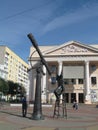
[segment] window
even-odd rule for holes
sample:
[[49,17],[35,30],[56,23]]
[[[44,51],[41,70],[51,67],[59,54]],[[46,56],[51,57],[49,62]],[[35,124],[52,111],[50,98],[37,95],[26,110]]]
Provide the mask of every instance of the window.
[[64,84],[69,84],[69,80],[68,79],[64,79]]
[[56,65],[52,65],[50,66],[51,72],[51,84],[55,84],[56,82],[56,72],[57,70]]
[[71,79],[71,84],[76,84],[76,79]]
[[56,77],[51,77],[51,84],[55,84],[56,82]]
[[91,65],[91,70],[94,71],[96,70],[96,65]]
[[91,77],[91,84],[95,85],[96,83],[96,77]]
[[78,79],[78,84],[83,84],[83,79]]
[[64,84],[76,84],[76,79],[64,79]]
[[52,73],[56,73],[56,65],[52,65],[51,67],[51,71]]

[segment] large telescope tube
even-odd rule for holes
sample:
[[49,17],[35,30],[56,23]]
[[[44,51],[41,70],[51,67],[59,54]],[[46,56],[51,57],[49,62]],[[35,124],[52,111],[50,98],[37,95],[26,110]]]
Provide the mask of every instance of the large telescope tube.
[[41,52],[35,39],[34,40],[34,36],[30,33],[29,35],[28,33],[28,36],[33,45],[38,53],[41,59],[42,64],[45,65],[46,68],[50,76],[51,74],[51,73],[46,61],[45,60]]

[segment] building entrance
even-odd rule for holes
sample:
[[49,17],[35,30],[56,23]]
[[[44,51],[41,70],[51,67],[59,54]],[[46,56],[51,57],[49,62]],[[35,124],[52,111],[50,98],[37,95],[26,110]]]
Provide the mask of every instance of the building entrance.
[[71,93],[71,103],[75,102],[73,101],[76,100],[76,93]]
[[79,93],[79,97],[78,95],[79,99],[78,98],[79,102],[80,103],[84,103],[84,94],[83,93]]
[[66,103],[69,103],[69,93],[64,93],[65,95]]

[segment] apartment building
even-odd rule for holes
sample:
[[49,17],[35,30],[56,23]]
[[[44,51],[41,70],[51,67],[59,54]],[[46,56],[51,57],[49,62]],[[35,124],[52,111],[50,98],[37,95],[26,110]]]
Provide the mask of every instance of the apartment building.
[[[63,93],[65,93],[66,97],[66,102],[71,103],[76,99],[79,103],[90,103],[97,102],[98,100],[98,45],[86,45],[76,41],[70,41],[63,44],[56,46],[39,46],[40,49],[46,61],[50,68],[51,72],[51,76],[49,75],[45,66],[43,66],[43,71],[45,74],[46,75],[42,75],[42,83],[41,81],[42,89],[42,101],[45,102],[49,102],[55,100],[54,90],[58,87],[57,85],[56,76],[61,74],[62,72],[63,78],[63,85],[65,89]],[[34,68],[30,74],[30,99],[33,99],[34,101],[35,96],[36,76],[36,70],[35,72]],[[32,46],[30,49],[30,54],[31,58],[30,58],[32,66],[38,67],[37,66],[37,62],[39,62],[39,56],[34,47]]]
[[5,80],[9,80],[14,82],[17,83],[18,83],[24,86],[27,92],[27,96],[29,92],[29,83],[27,70],[28,68],[28,64],[23,60],[16,54],[10,49],[6,46],[1,45],[0,48],[0,77],[4,78]]

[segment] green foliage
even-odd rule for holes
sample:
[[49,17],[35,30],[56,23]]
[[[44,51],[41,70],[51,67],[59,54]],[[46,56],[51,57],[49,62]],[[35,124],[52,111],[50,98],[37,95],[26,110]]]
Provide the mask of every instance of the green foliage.
[[24,87],[17,83],[11,82],[13,81],[8,81],[9,89],[8,94],[11,94],[11,96],[18,95],[20,95],[22,97],[26,92]]
[[2,94],[6,95],[10,94],[12,96],[17,95],[15,96],[20,95],[20,97],[21,97],[26,94],[26,92],[25,88],[21,85],[17,83],[15,83],[12,81],[5,81],[4,79],[0,78],[0,93],[4,93]]
[[1,91],[4,95],[8,95],[7,94],[9,90],[9,86],[7,82],[8,81],[3,80],[5,79],[0,78],[0,93]]

